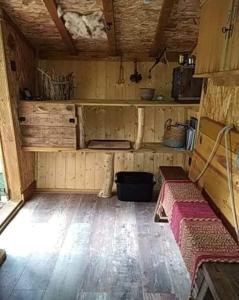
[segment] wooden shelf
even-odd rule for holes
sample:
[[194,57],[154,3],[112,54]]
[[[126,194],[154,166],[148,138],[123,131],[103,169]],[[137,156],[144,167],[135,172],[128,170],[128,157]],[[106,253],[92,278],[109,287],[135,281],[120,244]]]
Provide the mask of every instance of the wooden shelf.
[[22,147],[22,150],[28,152],[69,152],[73,153],[82,152],[89,152],[93,153],[98,152],[109,153],[114,152],[112,153],[124,152],[128,153],[132,152],[141,153],[149,152],[154,153],[191,153],[191,151],[185,150],[184,149],[172,148],[166,146],[162,143],[144,143],[142,148],[136,150],[132,148],[132,149],[123,150],[111,149],[91,149],[87,148],[83,149],[78,149],[76,150],[68,148],[58,148],[48,147],[50,148],[44,147]]
[[49,101],[51,100],[37,101],[32,100],[30,101],[21,101],[27,103],[27,102],[39,104],[43,103],[46,104],[73,104],[77,106],[104,106],[113,107],[117,106],[122,107],[172,107],[197,107],[200,105],[196,103],[186,104],[178,103],[172,100],[156,101],[133,100],[110,100],[92,99],[87,99],[85,100],[65,100],[67,101],[59,100],[55,100]]

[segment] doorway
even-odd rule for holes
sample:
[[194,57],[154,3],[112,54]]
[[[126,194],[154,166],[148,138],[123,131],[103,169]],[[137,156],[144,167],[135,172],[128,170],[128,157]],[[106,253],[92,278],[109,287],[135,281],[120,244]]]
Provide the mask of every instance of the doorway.
[[7,183],[5,170],[3,154],[2,150],[1,135],[0,137],[0,209],[6,204],[9,199],[8,194]]

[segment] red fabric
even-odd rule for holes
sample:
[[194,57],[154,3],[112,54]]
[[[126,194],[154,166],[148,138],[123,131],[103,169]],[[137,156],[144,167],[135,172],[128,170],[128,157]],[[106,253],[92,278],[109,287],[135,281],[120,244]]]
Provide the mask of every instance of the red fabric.
[[220,219],[215,214],[194,184],[189,181],[165,181],[162,187],[159,199],[169,220],[170,225],[181,252],[183,258],[190,275],[192,282],[195,280],[198,269],[203,262],[239,262],[239,248],[237,244],[230,235],[223,225]]
[[172,215],[173,215],[170,225],[177,243],[179,242],[179,238],[180,228],[181,223],[185,218],[190,219],[198,220],[199,221],[203,221],[209,219],[213,220],[217,220],[217,216],[216,215],[207,203],[196,202],[192,205],[188,205],[188,203],[180,202],[178,202],[174,204]]
[[227,231],[219,219],[215,220],[209,220],[199,221],[192,219],[184,219],[181,223],[180,233],[179,240],[178,244],[183,258],[190,275],[193,284],[194,280],[195,281],[199,267],[205,262],[225,262],[229,263],[234,262],[239,262],[239,247]]
[[206,202],[201,193],[197,188],[191,181],[187,180],[188,181],[165,181],[162,186],[159,198],[160,203],[162,204],[165,212],[169,220],[170,222],[171,220],[173,208],[175,202]]

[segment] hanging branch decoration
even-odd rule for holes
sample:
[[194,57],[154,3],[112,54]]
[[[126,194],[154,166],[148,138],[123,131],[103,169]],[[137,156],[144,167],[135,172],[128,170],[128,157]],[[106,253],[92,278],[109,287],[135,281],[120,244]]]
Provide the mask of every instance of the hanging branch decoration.
[[60,76],[55,74],[54,70],[50,73],[43,70],[39,68],[36,69],[40,72],[39,81],[39,89],[41,97],[41,98],[51,100],[69,100],[73,98],[74,94],[74,79],[73,72],[65,76],[64,75]]

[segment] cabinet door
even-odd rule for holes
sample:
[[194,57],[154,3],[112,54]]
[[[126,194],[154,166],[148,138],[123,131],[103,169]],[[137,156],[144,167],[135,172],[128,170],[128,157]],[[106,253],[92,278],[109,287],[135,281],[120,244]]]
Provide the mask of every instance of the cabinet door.
[[232,12],[232,23],[233,29],[232,36],[229,38],[228,43],[228,48],[227,48],[225,64],[224,69],[228,71],[229,70],[239,70],[239,0],[235,0]]
[[230,15],[232,7],[232,0],[207,0],[201,9],[200,29],[199,34],[197,50],[196,74],[204,74],[209,73],[218,72],[223,70],[226,55],[226,51],[228,40],[226,36],[222,31],[222,27],[228,27],[230,24]]

